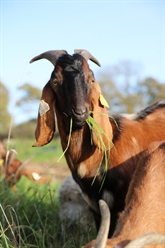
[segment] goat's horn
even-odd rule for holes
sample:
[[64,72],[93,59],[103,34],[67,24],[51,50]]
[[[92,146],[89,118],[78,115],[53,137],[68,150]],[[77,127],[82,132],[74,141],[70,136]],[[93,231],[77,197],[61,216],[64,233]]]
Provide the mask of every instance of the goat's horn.
[[89,51],[82,49],[76,49],[75,48],[74,53],[77,53],[83,56],[87,61],[90,60],[97,64],[97,65],[101,67],[100,63],[99,62]]
[[8,163],[9,165],[12,164],[13,161],[15,157],[16,152],[13,148],[9,153],[10,157]]
[[129,248],[134,247],[143,248],[147,246],[145,245],[154,244],[165,244],[165,235],[158,233],[149,233],[144,235],[143,235],[130,242],[129,244],[125,246],[125,248]]
[[96,241],[94,248],[105,248],[106,243],[109,231],[110,223],[110,211],[108,206],[106,202],[102,200],[99,200],[99,204],[101,213],[101,223],[99,231],[97,236]]
[[30,63],[34,63],[33,62],[44,58],[45,59],[49,60],[54,66],[56,66],[56,62],[61,55],[66,54],[67,54],[67,51],[63,50],[52,50],[45,52],[37,56],[30,60]]
[[18,175],[25,165],[26,165],[31,161],[34,156],[32,156],[30,157],[23,162],[21,164],[18,168],[16,172],[16,177]]

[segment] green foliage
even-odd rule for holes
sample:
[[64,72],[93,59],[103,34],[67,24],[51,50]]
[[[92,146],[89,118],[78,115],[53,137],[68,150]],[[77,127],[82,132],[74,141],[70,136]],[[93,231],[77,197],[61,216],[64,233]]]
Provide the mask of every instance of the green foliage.
[[58,191],[59,185],[53,182],[49,185],[44,185],[36,184],[23,177],[17,184],[17,191],[15,192],[1,181],[0,186],[0,221],[0,247],[7,248],[17,248],[15,247],[24,248],[43,248],[47,247],[52,248],[56,247],[75,248],[80,247],[89,242],[93,238],[95,234],[93,230],[86,231],[75,224],[70,228],[64,229],[58,215],[59,210],[58,195]]
[[[81,247],[95,237],[96,234],[94,229],[85,230],[76,223],[66,229],[64,228],[65,224],[60,222],[59,215],[58,188],[59,190],[60,183],[51,182],[50,184],[38,184],[29,180],[25,177],[23,175],[16,185],[16,193],[3,181],[3,177],[0,177],[0,248],[45,248],[47,247],[52,248],[56,247],[65,248],[74,248]],[[14,147],[17,152],[17,157],[22,161],[24,161],[31,156],[34,156],[33,161],[45,163],[51,164],[49,163],[56,164],[55,163],[62,153],[59,137],[46,146],[42,147],[31,147],[35,140],[29,139],[12,139],[8,142],[5,142],[9,150]],[[64,157],[59,161],[60,164],[65,162]]]
[[[12,128],[11,133],[13,138],[17,138],[17,137],[21,138],[30,139],[34,139],[35,135],[36,126],[37,124],[37,120],[35,119],[31,119],[27,121],[19,124],[17,125],[13,125]],[[59,133],[58,135],[58,130],[56,130],[55,137],[58,137]]]
[[[20,92],[20,96],[18,100],[16,102],[16,107],[18,111],[19,115],[20,115],[25,119],[23,120],[27,120],[38,117],[37,116],[37,112],[40,98],[41,98],[41,90],[38,88],[28,83],[26,83],[17,88]],[[15,122],[17,121],[17,117],[15,114]]]
[[2,137],[2,133],[4,137],[6,133],[7,135],[7,133],[9,129],[11,118],[11,116],[8,111],[9,97],[9,92],[8,90],[2,82],[0,82],[0,134]]
[[12,127],[12,137],[15,138],[16,138],[16,137],[29,139],[29,138],[33,139],[34,137],[34,135],[36,127],[36,121],[37,123],[36,119],[31,119],[33,120],[30,120],[26,122],[24,122],[20,124],[16,125]]
[[23,95],[16,103],[17,106],[21,106],[26,105],[26,108],[28,104],[33,102],[35,101],[39,101],[41,96],[41,90],[36,87],[35,87],[30,84],[26,83],[22,85],[17,89],[23,92]]
[[[28,158],[32,158],[31,162],[44,163],[50,165],[51,165],[55,164],[62,154],[63,152],[61,147],[61,143],[59,138],[57,138],[53,139],[51,143],[47,144],[46,146],[38,147],[32,147],[35,141],[35,139],[29,139],[23,138],[25,139],[16,138],[18,139],[11,139],[8,145],[9,146],[9,150],[10,149],[16,148],[15,149],[17,152],[17,158],[22,162],[28,159]],[[66,164],[65,159],[63,156],[59,162],[61,164]]]
[[163,84],[159,83],[156,79],[150,77],[140,82],[137,93],[142,96],[143,96],[141,100],[144,106],[151,104],[152,104],[157,101],[162,99],[165,98],[165,84]]
[[133,113],[139,111],[149,105],[161,99],[165,98],[165,84],[161,83],[156,80],[152,78],[148,78],[139,80],[139,76],[140,66],[130,62],[131,61],[121,61],[118,65],[107,67],[103,72],[98,74],[98,83],[99,81],[104,96],[108,102],[110,107],[110,112],[123,113]]

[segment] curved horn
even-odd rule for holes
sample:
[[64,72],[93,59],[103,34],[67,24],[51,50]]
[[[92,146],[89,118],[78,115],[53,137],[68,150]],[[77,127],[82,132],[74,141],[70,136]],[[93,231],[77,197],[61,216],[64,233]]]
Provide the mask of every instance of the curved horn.
[[25,166],[26,165],[32,160],[34,156],[32,156],[30,157],[20,164],[20,165],[16,171],[15,176],[17,176]]
[[56,66],[56,62],[61,55],[66,54],[67,54],[67,51],[63,50],[52,50],[45,52],[37,56],[30,60],[30,63],[34,63],[33,62],[44,58],[45,59],[49,60],[54,66]]
[[101,213],[101,223],[99,231],[97,236],[96,241],[94,248],[105,248],[106,243],[108,235],[110,224],[110,211],[108,206],[106,202],[102,200],[99,200],[99,204]]
[[9,158],[8,165],[12,164],[13,161],[15,157],[15,153],[16,155],[17,153],[15,149],[11,149],[11,151],[9,153],[10,157]]
[[75,48],[74,53],[77,53],[84,57],[87,61],[90,60],[94,62],[96,64],[101,67],[100,63],[99,62],[89,51],[82,49],[76,49]]
[[146,234],[141,236],[132,241],[127,245],[126,244],[125,248],[130,248],[134,247],[143,248],[147,246],[145,245],[154,244],[165,244],[165,235],[158,233],[148,233]]

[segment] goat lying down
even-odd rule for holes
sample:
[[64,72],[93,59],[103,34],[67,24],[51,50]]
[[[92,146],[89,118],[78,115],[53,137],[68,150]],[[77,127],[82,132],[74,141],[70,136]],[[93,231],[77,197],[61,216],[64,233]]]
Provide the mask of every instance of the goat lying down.
[[29,180],[39,183],[48,183],[50,182],[50,178],[48,178],[42,175],[39,175],[36,170],[31,170],[25,167],[25,165],[30,161],[28,160],[23,163],[15,157],[15,154],[13,150],[9,151],[2,140],[0,140],[0,158],[1,162],[0,167],[0,175],[4,175],[4,179],[8,184],[8,185],[12,186],[13,190],[16,190],[16,184],[20,179],[22,176],[26,176]]
[[[151,142],[164,140],[165,136],[164,130],[165,126],[165,101],[163,100],[148,107],[139,113],[135,119],[131,120],[121,116],[113,118],[109,117],[104,103],[99,85],[95,80],[94,75],[88,65],[87,60],[91,60],[100,66],[98,60],[85,50],[75,50],[75,54],[69,55],[65,50],[59,50],[55,51],[49,51],[35,57],[30,62],[45,58],[54,65],[54,69],[48,82],[43,89],[39,110],[36,131],[35,130],[36,143],[32,146],[41,146],[45,145],[51,141],[54,135],[55,129],[55,114],[56,112],[57,122],[63,150],[66,150],[65,155],[67,163],[74,179],[79,185],[89,206],[93,212],[97,229],[99,229],[101,219],[98,201],[102,199],[107,203],[111,211],[111,224],[109,237],[113,234],[119,214],[124,208],[125,204],[125,199],[130,182],[142,153],[148,146]],[[94,119],[106,134],[102,138],[106,152],[100,147],[100,143],[96,134],[95,129],[91,130],[86,122],[89,116]],[[73,123],[71,135],[69,137],[71,119]],[[108,156],[108,166],[105,166],[105,161]],[[68,138],[70,141],[68,146]]]
[[[103,215],[104,220],[102,223],[96,242],[93,241],[84,247],[87,248],[111,248],[116,247],[121,248],[125,247],[129,248],[134,247],[140,248],[141,247],[146,247],[147,244],[153,244],[146,248],[159,248],[165,248],[165,142],[153,142],[149,147],[144,153],[143,156],[137,164],[137,168],[131,181],[126,199],[126,205],[124,210],[119,218],[118,227],[114,234],[112,238],[107,240],[107,235],[103,239],[102,233],[104,234],[108,233],[107,229],[109,217],[109,211],[106,210],[106,206],[104,206],[104,202],[100,205],[103,209]],[[164,243],[161,245],[158,243]]]

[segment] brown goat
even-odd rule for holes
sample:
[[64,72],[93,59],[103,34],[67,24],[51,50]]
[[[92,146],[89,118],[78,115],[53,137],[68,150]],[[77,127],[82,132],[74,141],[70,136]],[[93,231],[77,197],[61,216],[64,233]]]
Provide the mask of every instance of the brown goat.
[[[33,171],[25,167],[24,167],[27,161],[26,161],[23,163],[15,157],[15,154],[11,151],[9,152],[6,147],[3,141],[1,139],[0,141],[0,152],[1,166],[0,175],[4,175],[4,179],[8,184],[8,185],[12,186],[13,190],[16,190],[16,184],[20,179],[23,175],[30,179],[32,181],[34,181],[38,183],[48,183],[50,182],[50,178],[47,178],[41,175],[39,175],[38,174],[38,173],[33,170]],[[38,178],[36,180],[35,175],[37,175],[38,175]]]
[[[71,56],[67,52],[63,51],[49,51],[33,58],[30,62],[45,58],[49,60],[55,67],[48,82],[43,89],[38,116],[37,127],[35,132],[36,142],[33,146],[42,146],[50,142],[54,135],[55,129],[54,111],[56,114],[58,127],[63,150],[67,149],[65,153],[66,160],[74,178],[81,188],[85,198],[94,214],[97,229],[99,229],[101,218],[100,219],[99,198],[106,201],[111,211],[111,225],[109,238],[113,234],[119,214],[124,208],[126,194],[132,177],[142,153],[148,146],[151,142],[164,140],[165,136],[165,101],[158,102],[142,111],[136,116],[136,119],[130,120],[121,116],[119,117],[109,118],[105,105],[101,100],[101,90],[98,83],[96,82],[93,74],[88,65],[87,60],[89,59],[99,65],[98,61],[86,50],[76,50],[76,53]],[[89,115],[93,118],[107,135],[102,137],[109,158],[108,163],[108,168],[105,175],[105,153],[100,147],[94,128],[92,132],[86,122]],[[68,146],[71,118],[73,123],[69,146]]]
[[[128,193],[126,197],[126,205],[124,210],[120,216],[118,223],[118,227],[114,234],[112,238],[106,241],[106,245],[102,246],[102,242],[107,239],[107,237],[103,240],[102,236],[98,234],[97,242],[93,241],[84,247],[86,248],[102,248],[111,248],[116,247],[120,248],[127,247],[128,243],[130,246],[128,247],[136,247],[140,248],[139,238],[137,241],[129,242],[140,236],[150,233],[148,241],[152,244],[155,242],[157,244],[148,246],[153,248],[160,247],[165,248],[165,146],[165,142],[153,142],[149,147],[144,153],[138,164],[132,180],[129,187]],[[105,213],[104,220],[101,225],[102,233],[106,232],[107,218]],[[164,236],[158,236],[158,239],[153,242],[153,238],[157,237],[152,235],[154,233],[164,234]],[[161,238],[162,245],[158,244]],[[143,247],[145,243],[144,241]]]

